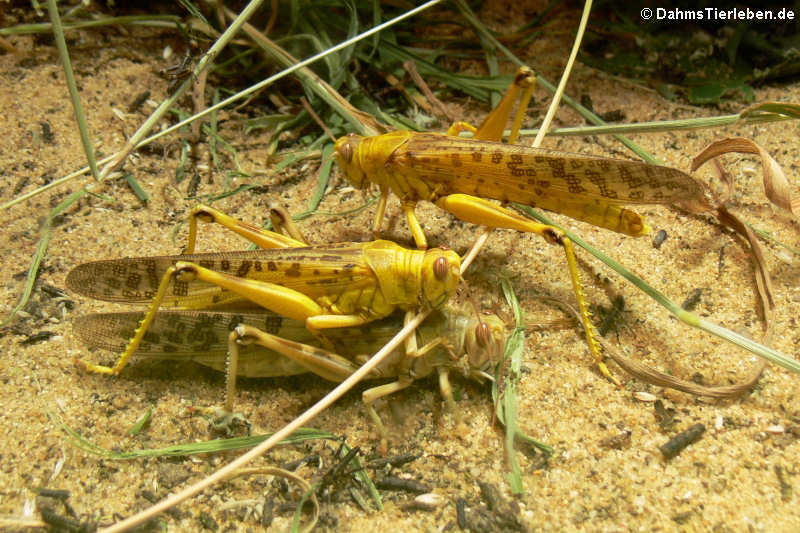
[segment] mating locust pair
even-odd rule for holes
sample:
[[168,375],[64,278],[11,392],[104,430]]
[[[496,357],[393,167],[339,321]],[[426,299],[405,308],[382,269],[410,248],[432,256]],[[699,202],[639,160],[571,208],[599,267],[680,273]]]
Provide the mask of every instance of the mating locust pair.
[[[186,255],[132,258],[84,263],[70,272],[66,282],[73,291],[101,300],[151,304],[146,312],[90,315],[75,322],[79,337],[92,346],[119,351],[122,338],[131,338],[114,367],[84,363],[88,371],[119,374],[133,353],[158,358],[189,358],[221,369],[224,352],[229,359],[226,410],[231,411],[236,374],[255,377],[287,375],[310,371],[332,381],[343,381],[403,323],[394,310],[409,311],[422,307],[438,309],[424,327],[406,342],[405,353],[397,353],[375,371],[374,377],[396,376],[396,381],[369,389],[362,394],[369,413],[385,438],[385,431],[371,404],[377,399],[409,386],[416,378],[437,372],[444,399],[453,407],[447,372],[454,367],[475,378],[489,377],[503,350],[506,329],[499,317],[446,303],[457,288],[461,258],[453,251],[427,247],[427,241],[414,212],[417,201],[431,201],[466,222],[535,233],[564,248],[590,349],[602,371],[608,376],[584,300],[571,243],[558,229],[529,220],[490,200],[512,201],[551,210],[628,235],[641,236],[650,230],[641,216],[623,206],[634,204],[667,204],[694,211],[705,208],[704,187],[682,171],[643,163],[530,148],[514,144],[535,80],[529,69],[520,69],[511,87],[479,128],[456,122],[445,134],[398,131],[373,137],[349,135],[336,141],[336,157],[345,176],[359,189],[377,183],[381,193],[373,228],[378,237],[390,191],[398,195],[418,250],[409,250],[386,240],[307,246],[284,212],[276,211],[272,219],[289,236],[267,231],[236,220],[202,205],[192,212]],[[220,224],[256,243],[262,250],[241,252],[194,254],[198,219]],[[499,142],[515,101],[520,100],[508,144]],[[458,136],[464,129],[473,132],[472,139]]]

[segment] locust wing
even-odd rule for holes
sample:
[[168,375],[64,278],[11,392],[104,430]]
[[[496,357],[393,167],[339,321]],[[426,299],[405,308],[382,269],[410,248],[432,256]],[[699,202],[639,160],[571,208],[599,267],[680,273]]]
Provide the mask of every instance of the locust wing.
[[[301,322],[288,319],[272,313],[222,312],[179,310],[158,312],[136,352],[136,357],[164,360],[191,361],[225,372],[226,365],[228,336],[231,330],[239,324],[247,324],[277,335],[283,335],[301,342],[312,342],[314,338]],[[121,353],[145,314],[141,312],[121,312],[117,313],[99,313],[76,317],[72,324],[77,337],[88,347]],[[238,374],[247,377],[269,377],[293,375],[308,372],[304,367],[279,354],[255,345],[241,346]]]
[[416,176],[434,188],[439,196],[460,193],[535,206],[581,218],[572,213],[581,206],[591,204],[601,207],[607,205],[643,204],[676,205],[690,211],[701,211],[707,208],[704,185],[680,170],[639,162],[584,155],[496,142],[471,140],[438,134],[416,134],[394,151],[387,162],[387,172],[409,177]]
[[[140,257],[96,261],[78,265],[68,274],[66,282],[68,288],[76,293],[99,300],[130,303],[148,303],[153,297],[167,269],[179,261],[192,262],[209,269],[245,278],[276,283],[299,291],[313,298],[374,284],[374,276],[362,259],[362,246],[357,243],[344,243],[317,247],[294,248],[166,256]],[[173,280],[163,303],[168,306],[190,308],[216,307],[244,301],[240,296],[204,282]]]
[[[246,324],[287,340],[308,345],[312,351],[320,342],[305,326],[303,322],[289,319],[268,311],[233,310],[222,311],[167,310],[158,312],[136,351],[136,357],[148,359],[190,361],[225,372],[229,334],[238,324]],[[144,312],[117,312],[113,313],[97,313],[76,317],[73,321],[73,329],[79,340],[91,349],[99,349],[117,354],[123,352],[144,316]],[[396,314],[366,326],[334,329],[325,334],[337,354],[352,359],[369,356],[390,340],[403,324],[403,314]],[[305,367],[276,352],[254,344],[246,344],[239,347],[238,375],[249,377],[272,377],[293,375],[309,372]],[[378,371],[378,374],[395,376],[404,357],[402,350],[396,350]],[[443,320],[437,311],[434,324],[441,329]],[[428,333],[427,337],[436,337],[434,333]]]

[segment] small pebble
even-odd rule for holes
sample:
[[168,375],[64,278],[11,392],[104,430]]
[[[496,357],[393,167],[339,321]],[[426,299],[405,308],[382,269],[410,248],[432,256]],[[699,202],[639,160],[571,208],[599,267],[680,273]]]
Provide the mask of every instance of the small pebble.
[[662,229],[657,232],[654,237],[652,241],[652,245],[654,249],[659,249],[663,243],[667,240],[668,236],[667,232]]
[[655,402],[657,399],[657,397],[651,393],[643,391],[638,391],[634,393],[634,397],[638,400],[644,402]]
[[789,251],[784,249],[780,249],[774,252],[775,257],[784,263],[789,265],[793,264],[795,260],[795,256]]
[[434,510],[444,505],[448,501],[442,496],[435,493],[428,493],[417,496],[414,500],[414,506],[419,509],[428,510]]

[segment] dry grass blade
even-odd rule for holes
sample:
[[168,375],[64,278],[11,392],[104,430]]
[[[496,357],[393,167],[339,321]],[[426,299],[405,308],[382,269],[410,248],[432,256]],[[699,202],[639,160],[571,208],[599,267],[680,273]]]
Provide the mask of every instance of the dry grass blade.
[[694,158],[692,165],[692,172],[710,160],[714,163],[714,169],[727,189],[723,197],[717,199],[716,215],[720,223],[732,229],[744,238],[750,246],[756,271],[755,279],[765,324],[765,342],[769,342],[774,305],[773,288],[762,249],[755,233],[751,228],[725,207],[724,203],[734,190],[734,180],[717,157],[730,152],[756,154],[761,158],[766,196],[774,204],[794,214],[793,205],[798,201],[792,199],[789,183],[781,167],[765,150],[752,140],[741,138],[730,138],[714,142]]
[[431,111],[434,107],[438,115],[446,118],[451,123],[455,122],[456,118],[450,114],[448,112],[444,105],[434,94],[419,73],[415,61],[409,60],[402,64],[414,83],[424,94],[427,102],[430,102],[429,107]]
[[765,194],[771,202],[797,216],[800,209],[800,199],[793,199],[789,183],[781,167],[769,153],[756,143],[749,139],[739,137],[719,140],[712,143],[693,159],[691,171],[695,171],[705,163],[714,158],[727,153],[744,153],[758,155],[762,163]]
[[[312,90],[333,107],[337,109],[343,117],[349,120],[354,129],[370,134],[385,131],[385,128],[370,115],[355,108],[331,86],[307,67],[303,67],[296,70],[298,77]],[[274,58],[287,69],[302,63],[274,42],[269,39],[249,23],[245,23],[242,28],[246,34],[269,55]],[[226,9],[224,14],[232,19],[237,15]]]
[[[750,245],[756,270],[756,285],[761,305],[765,323],[765,331],[769,331],[774,307],[774,300],[771,279],[767,270],[766,263],[762,249],[754,232],[736,216],[728,211],[723,205],[717,211],[718,219],[722,224],[731,228],[745,238]],[[768,342],[767,338],[764,342]]]
[[[603,338],[598,338],[598,342],[603,346],[604,353],[612,359],[635,379],[649,384],[672,389],[698,396],[725,399],[736,398],[751,389],[758,381],[766,365],[766,361],[762,360],[757,361],[747,377],[741,382],[733,385],[717,386],[705,386],[668,374],[659,371],[645,364],[632,359],[623,355]],[[542,297],[542,300],[555,304],[569,313],[580,325],[580,315],[576,309],[567,303],[553,298]]]

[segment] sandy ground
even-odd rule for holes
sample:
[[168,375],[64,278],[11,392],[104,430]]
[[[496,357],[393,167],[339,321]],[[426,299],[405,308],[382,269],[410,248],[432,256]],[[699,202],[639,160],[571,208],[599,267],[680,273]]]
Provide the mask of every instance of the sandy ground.
[[[452,416],[443,411],[435,380],[423,381],[378,407],[397,437],[389,454],[414,453],[420,458],[395,470],[392,475],[418,480],[448,503],[432,511],[409,509],[412,493],[383,491],[385,510],[364,512],[343,494],[323,505],[324,530],[442,531],[457,528],[456,501],[466,501],[470,525],[480,530],[591,531],[799,531],[800,377],[770,365],[753,392],[733,401],[704,400],[629,380],[621,390],[598,375],[577,327],[558,327],[528,334],[520,392],[520,424],[524,431],[556,449],[550,459],[529,450],[519,451],[525,494],[515,498],[509,491],[502,433],[494,421],[486,388],[455,379],[467,428],[456,432]],[[88,374],[72,363],[75,356],[110,362],[110,354],[89,353],[73,336],[70,325],[73,316],[112,307],[70,296],[75,308],[65,309],[41,287],[63,288],[67,271],[83,262],[98,258],[179,253],[187,228],[171,234],[197,200],[187,199],[186,182],[174,185],[178,136],[160,142],[167,155],[139,154],[125,166],[149,191],[151,201],[144,207],[120,179],[103,191],[114,201],[85,198],[58,218],[28,314],[3,329],[0,338],[0,428],[0,516],[23,517],[40,487],[69,490],[69,503],[80,517],[108,524],[215,470],[234,455],[124,461],[104,459],[75,448],[50,416],[54,415],[100,447],[123,449],[151,448],[211,438],[205,421],[186,409],[221,402],[222,375],[180,363],[135,363],[116,379]],[[670,237],[656,250],[649,238],[633,239],[561,217],[561,221],[679,303],[698,287],[703,293],[695,312],[730,329],[759,338],[761,329],[753,288],[753,272],[745,248],[711,219],[648,206],[639,209],[655,230],[665,229]],[[0,156],[0,196],[5,201],[78,169],[85,163],[56,50],[45,39],[11,38],[21,55],[0,54],[0,125],[5,141]],[[586,253],[580,252],[589,301],[606,307],[615,295],[625,296],[624,320],[610,338],[625,353],[664,371],[707,384],[729,384],[743,379],[756,357],[711,336],[688,328]],[[156,72],[170,64],[159,56],[168,34],[123,34],[112,30],[75,34],[70,47],[93,139],[103,155],[116,151],[153,108],[149,100],[136,112],[127,108],[147,88],[156,102],[166,94],[166,83]],[[466,277],[471,298],[506,310],[493,274],[507,272],[530,320],[544,324],[564,316],[536,298],[540,293],[573,301],[561,251],[534,236],[498,230]],[[263,183],[261,191],[236,195],[213,205],[245,220],[262,224],[267,203],[277,201],[299,212],[315,187],[315,162],[309,162],[303,174],[267,178],[266,133],[243,137],[235,115],[226,115],[220,133],[237,148],[242,167],[253,175],[230,183]],[[90,180],[82,177],[2,212],[0,306],[7,313],[16,304],[48,210]],[[734,135],[752,138],[766,148],[794,180],[799,170],[796,122],[633,136],[634,140],[671,166],[686,169],[692,156],[712,140]],[[574,96],[590,95],[598,112],[622,110],[628,122],[725,114],[739,109],[694,108],[665,101],[654,93],[578,65],[567,91]],[[178,513],[162,517],[166,531],[189,531],[211,526],[208,516],[224,531],[259,531],[259,515],[225,505],[278,493],[265,477],[226,482],[180,506]],[[314,377],[244,380],[237,402],[259,433],[274,431],[321,397],[331,385]],[[769,206],[765,200],[757,161],[751,157],[728,157],[738,185],[731,209],[791,247],[799,250],[798,223]],[[798,357],[799,263],[767,244],[767,266],[774,282],[775,312],[773,348]],[[361,387],[316,419],[314,426],[343,436],[373,457],[379,444],[360,402]],[[371,211],[352,216],[310,218],[300,225],[314,242],[367,239]],[[428,205],[418,210],[430,240],[464,252],[477,230]],[[567,24],[563,33],[533,44],[524,57],[553,81],[566,54]],[[622,147],[607,136],[549,139],[546,147],[625,158]],[[261,460],[260,465],[280,464],[317,451],[329,462],[334,443],[312,443],[279,449]],[[700,440],[669,461],[657,449],[675,434],[701,422],[708,429]],[[321,211],[338,213],[362,202],[338,180],[322,202]],[[756,100],[800,101],[800,84],[759,88]],[[650,392],[674,412],[674,426],[663,429],[651,404],[633,396],[638,391]],[[245,244],[210,229],[200,250],[243,249]],[[197,194],[217,193],[225,189],[223,173],[204,169]],[[385,235],[408,243],[407,230],[397,202],[390,204],[391,229]],[[133,438],[125,432],[151,406],[154,412],[149,428]],[[478,483],[488,483],[498,489],[501,501],[489,512]],[[479,118],[487,110],[462,99],[452,107]],[[285,529],[292,513],[277,510],[272,529]],[[557,125],[581,124],[575,112],[560,111]],[[44,331],[54,334],[40,343],[25,343],[29,336]],[[541,90],[533,106],[540,116],[547,102]],[[298,472],[308,478],[319,474],[312,466]],[[612,371],[626,381],[624,373],[612,364]]]

